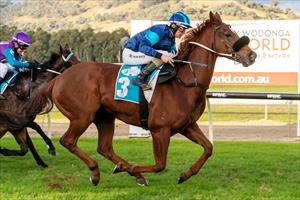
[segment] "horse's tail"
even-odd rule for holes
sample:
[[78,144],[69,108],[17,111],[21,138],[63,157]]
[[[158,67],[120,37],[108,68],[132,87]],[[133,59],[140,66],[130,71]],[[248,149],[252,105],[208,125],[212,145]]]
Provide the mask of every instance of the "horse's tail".
[[55,79],[54,79],[51,81],[42,88],[38,90],[34,93],[33,94],[29,101],[24,104],[22,109],[24,114],[27,116],[35,116],[39,114],[44,114],[48,113],[52,110],[53,106],[53,102],[51,98],[52,89],[54,85],[55,81]]
[[17,114],[7,111],[1,110],[0,113],[0,126],[12,131],[15,130],[20,130],[23,128],[31,125],[35,117],[36,116],[25,116]]

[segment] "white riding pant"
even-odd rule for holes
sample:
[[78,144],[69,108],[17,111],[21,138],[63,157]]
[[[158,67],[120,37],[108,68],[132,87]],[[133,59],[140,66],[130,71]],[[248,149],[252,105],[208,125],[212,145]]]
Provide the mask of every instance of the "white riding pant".
[[[131,49],[125,48],[122,53],[122,55],[123,63],[127,65],[141,65],[146,64],[152,61],[156,66],[163,64],[163,61],[157,58],[146,55],[144,53],[132,51]],[[156,50],[159,52],[164,55],[167,55],[171,57],[172,58],[176,56],[176,54],[171,53],[167,51],[161,50]]]
[[0,77],[3,78],[4,78],[8,71],[16,70],[14,69],[16,68],[12,66],[8,63],[0,63]]

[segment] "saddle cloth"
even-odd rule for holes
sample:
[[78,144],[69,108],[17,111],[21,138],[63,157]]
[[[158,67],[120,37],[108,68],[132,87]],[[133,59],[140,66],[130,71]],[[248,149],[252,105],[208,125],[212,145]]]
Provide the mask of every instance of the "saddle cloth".
[[12,70],[12,71],[7,73],[5,77],[5,81],[1,84],[0,85],[0,90],[1,94],[3,94],[8,86],[13,86],[14,84],[15,79],[19,72],[16,70]]
[[[139,104],[139,93],[140,87],[137,86],[132,84],[132,82],[140,72],[142,67],[141,65],[122,65],[119,71],[118,76],[116,80],[115,87],[115,93],[114,98],[115,100],[119,100],[126,101],[134,103]],[[157,79],[160,69],[161,68],[158,68],[153,71],[148,77],[148,81],[152,88],[151,90],[144,91],[145,98],[146,98],[148,102],[150,102],[154,91]]]

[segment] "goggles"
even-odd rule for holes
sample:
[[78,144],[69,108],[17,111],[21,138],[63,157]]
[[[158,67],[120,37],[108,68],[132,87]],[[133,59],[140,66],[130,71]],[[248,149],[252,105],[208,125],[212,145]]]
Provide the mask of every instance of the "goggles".
[[18,48],[20,48],[21,50],[25,50],[29,47],[26,45],[19,45]]

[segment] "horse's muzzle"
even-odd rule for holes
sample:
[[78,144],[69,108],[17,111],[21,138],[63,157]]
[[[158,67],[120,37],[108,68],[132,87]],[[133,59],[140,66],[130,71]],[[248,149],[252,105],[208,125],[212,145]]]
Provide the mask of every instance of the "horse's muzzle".
[[237,40],[233,45],[232,48],[234,52],[238,52],[241,48],[249,44],[250,40],[248,36],[243,36]]

